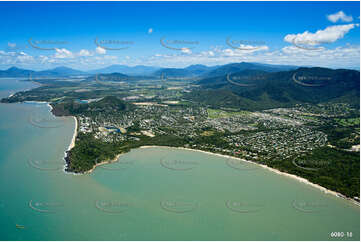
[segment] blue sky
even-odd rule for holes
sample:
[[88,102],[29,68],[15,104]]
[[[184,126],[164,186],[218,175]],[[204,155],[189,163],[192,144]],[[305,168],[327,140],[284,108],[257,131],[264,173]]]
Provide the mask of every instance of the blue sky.
[[359,68],[360,49],[360,7],[359,2],[105,2],[0,2],[0,28],[2,32],[0,36],[0,70],[13,66],[39,70],[63,65],[83,70],[95,69],[114,64],[163,66],[167,67],[181,67],[193,64],[215,65],[241,61],[312,66],[321,66],[335,68]]

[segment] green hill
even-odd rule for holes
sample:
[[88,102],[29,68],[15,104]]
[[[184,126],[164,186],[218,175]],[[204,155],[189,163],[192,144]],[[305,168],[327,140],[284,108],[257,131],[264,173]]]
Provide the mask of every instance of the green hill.
[[117,97],[113,96],[107,96],[99,100],[94,102],[88,103],[80,103],[72,101],[65,102],[53,104],[53,110],[52,112],[56,115],[60,116],[67,115],[65,116],[72,115],[82,114],[90,116],[99,112],[105,114],[109,113],[113,114],[117,112],[123,112],[134,109],[134,105],[133,105],[122,100]]
[[298,103],[305,103],[340,102],[346,102],[359,107],[360,89],[360,75],[359,71],[340,69],[336,70],[325,68],[300,68],[292,71],[288,71],[268,73],[264,71],[251,70],[247,70],[217,77],[206,78],[199,81],[200,88],[186,95],[187,100],[188,99],[215,107],[229,107],[248,110],[259,110],[280,107],[288,107]]

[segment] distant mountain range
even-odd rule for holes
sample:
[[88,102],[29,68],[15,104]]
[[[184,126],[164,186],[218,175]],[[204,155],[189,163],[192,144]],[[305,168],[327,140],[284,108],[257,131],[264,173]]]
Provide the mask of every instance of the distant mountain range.
[[100,69],[88,71],[82,71],[62,66],[47,70],[37,71],[22,69],[16,67],[12,67],[6,70],[0,70],[0,77],[29,77],[30,75],[34,77],[64,77],[84,75],[105,74],[119,73],[130,76],[145,76],[177,78],[208,77],[213,76],[220,76],[226,73],[233,73],[248,69],[253,70],[260,70],[272,72],[295,69],[298,67],[291,66],[273,65],[254,63],[240,62],[242,63],[233,63],[224,65],[210,66],[202,65],[198,64],[189,66],[184,68],[165,68],[150,66],[139,65],[137,66],[113,65]]
[[21,69],[14,67],[12,67],[6,70],[0,70],[0,77],[28,77],[33,73],[36,71]]
[[131,78],[129,76],[121,73],[118,73],[114,72],[116,73],[102,74],[97,74],[90,76],[85,79],[85,81],[92,81],[101,82],[105,81],[114,82],[122,82],[127,81]]
[[247,70],[254,70],[270,72],[288,71],[289,70],[297,69],[299,67],[293,66],[272,65],[256,63],[240,62],[242,63],[234,63],[223,65],[205,74],[206,77],[208,77],[223,76],[227,74],[231,74],[242,71]]
[[271,72],[283,71],[288,70],[296,69],[299,67],[293,66],[271,65],[266,64],[254,63],[240,62],[242,63],[234,63],[223,65],[214,66],[196,65],[192,65],[185,68],[163,68],[156,71],[153,75],[157,76],[161,76],[161,75],[174,78],[177,77],[181,78],[188,77],[209,77],[222,76],[226,74],[230,74],[244,70],[257,70]]
[[[86,81],[98,81],[100,85],[106,82],[130,82],[147,79],[159,78],[178,79],[176,80],[188,79],[198,86],[183,97],[187,100],[194,102],[202,103],[215,108],[222,108],[226,107],[247,110],[261,110],[279,107],[289,107],[299,103],[346,102],[359,107],[360,103],[360,72],[355,70],[322,68],[318,67],[308,68],[291,66],[241,62],[216,66],[194,65],[183,68],[163,68],[144,66],[136,66],[132,67],[117,65],[89,72],[85,72],[65,67],[58,67],[50,70],[36,71],[21,69],[14,67],[0,71],[0,77],[55,77],[84,76]],[[132,75],[124,73],[132,73]]]
[[192,65],[185,68],[162,68],[153,73],[154,76],[159,76],[175,78],[194,77],[203,75],[208,72],[216,69],[220,66],[213,66],[209,67],[204,65],[197,64],[199,65]]
[[6,70],[0,70],[0,77],[24,77],[28,78],[33,77],[63,77],[81,75],[88,75],[85,72],[66,67],[55,67],[57,68],[41,71],[37,71],[22,69],[16,67],[12,67]]
[[[246,70],[226,74],[219,76],[221,73],[218,68],[214,73],[218,73],[210,77],[206,77],[198,81],[199,88],[188,95],[187,99],[215,107],[231,107],[241,109],[261,110],[278,107],[288,107],[298,103],[346,102],[359,107],[360,103],[360,72],[356,70],[319,68],[300,68],[288,71],[268,72],[261,70]],[[231,69],[225,68],[229,71]]]
[[122,73],[128,75],[151,75],[156,71],[160,69],[160,67],[156,67],[140,65],[134,66],[133,67],[124,65],[112,65],[107,67],[100,69],[89,71],[88,72],[88,73],[93,74],[97,74],[101,73],[105,74],[116,73]]
[[34,75],[38,76],[70,76],[83,75],[87,75],[87,73],[82,71],[81,71],[66,67],[55,67],[57,68],[41,71],[35,72]]

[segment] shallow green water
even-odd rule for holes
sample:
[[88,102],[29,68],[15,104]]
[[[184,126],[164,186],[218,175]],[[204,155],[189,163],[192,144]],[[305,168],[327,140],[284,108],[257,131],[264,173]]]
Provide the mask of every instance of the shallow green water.
[[[335,240],[359,240],[360,215],[359,207],[345,200],[332,196],[292,179],[278,175],[256,166],[240,163],[220,157],[197,152],[165,148],[136,149],[122,156],[118,163],[99,167],[90,175],[76,176],[62,172],[64,151],[70,143],[75,122],[71,118],[61,119],[54,118],[49,112],[49,107],[44,104],[0,104],[0,240],[331,240],[330,232],[345,232],[344,237]],[[346,232],[353,232],[353,238],[347,238]],[[16,224],[25,226],[24,230],[16,228]]]

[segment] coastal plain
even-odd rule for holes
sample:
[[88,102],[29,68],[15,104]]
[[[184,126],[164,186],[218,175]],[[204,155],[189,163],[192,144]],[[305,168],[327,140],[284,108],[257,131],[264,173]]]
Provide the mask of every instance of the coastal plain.
[[[261,110],[244,110],[225,103],[223,107],[197,101],[188,95],[200,89],[190,81],[138,80],[115,86],[104,79],[100,82],[89,77],[88,81],[70,81],[66,83],[55,79],[38,79],[36,85],[42,85],[34,89],[5,94],[0,107],[7,116],[2,118],[4,149],[0,172],[4,199],[1,203],[1,224],[9,232],[0,239],[9,240],[181,240],[331,240],[334,232],[342,231],[347,235],[338,240],[359,240],[359,174],[359,152],[357,148],[359,119],[357,106],[341,100],[316,104],[301,103]],[[13,86],[11,79],[3,82]],[[16,189],[5,189],[8,184]],[[25,80],[23,84],[34,83]],[[92,231],[83,234],[78,231]],[[21,142],[14,137],[22,137]]]

